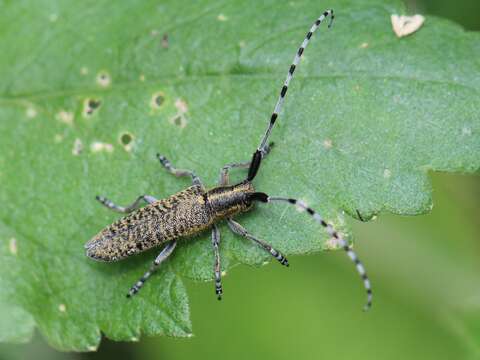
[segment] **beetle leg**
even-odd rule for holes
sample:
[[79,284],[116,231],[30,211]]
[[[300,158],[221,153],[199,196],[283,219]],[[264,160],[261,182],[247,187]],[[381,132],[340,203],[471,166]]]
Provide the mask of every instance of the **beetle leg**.
[[165,246],[160,253],[156,258],[153,263],[149,270],[132,286],[127,295],[128,298],[136,294],[142,288],[144,284],[148,279],[156,270],[160,264],[168,258],[172,253],[175,248],[177,243],[176,241],[172,241]]
[[214,250],[215,259],[214,264],[215,287],[215,290],[218,300],[221,300],[223,291],[221,280],[221,274],[220,253],[219,249],[220,239],[220,233],[218,227],[214,223],[212,230],[212,243]]
[[[236,168],[249,168],[251,163],[249,160],[248,162],[234,163],[230,163],[223,166],[220,172],[220,174],[219,185],[225,186],[224,185],[229,185],[229,178],[228,174],[231,169]],[[269,153],[274,144],[272,141],[265,149],[263,154],[262,155],[263,158],[267,156]]]
[[157,154],[157,158],[158,158],[162,166],[169,172],[174,175],[178,177],[189,176],[192,178],[193,185],[198,185],[203,187],[203,185],[200,179],[195,173],[194,171],[174,168],[168,159],[164,156],[160,154]]
[[239,235],[249,239],[253,241],[261,247],[267,252],[280,262],[282,265],[289,266],[288,260],[282,254],[267,243],[257,238],[252,235],[241,225],[237,222],[231,219],[227,219],[228,225],[233,232]]
[[124,207],[117,205],[108,199],[104,197],[100,196],[96,196],[96,198],[101,204],[110,209],[117,212],[124,213],[129,213],[134,210],[138,208],[142,200],[150,204],[158,200],[154,198],[154,197],[146,195],[141,195],[131,204],[125,207]]

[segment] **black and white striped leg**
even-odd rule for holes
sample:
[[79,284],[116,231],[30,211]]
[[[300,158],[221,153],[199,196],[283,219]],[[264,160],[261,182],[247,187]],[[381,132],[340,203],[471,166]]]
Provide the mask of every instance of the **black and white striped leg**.
[[174,168],[168,159],[164,156],[160,154],[157,154],[157,158],[158,158],[162,166],[169,172],[174,175],[178,177],[188,176],[192,178],[193,185],[196,185],[203,186],[203,185],[200,179],[195,173],[194,171]]
[[113,202],[106,198],[101,196],[96,196],[96,200],[98,200],[101,204],[110,209],[117,212],[124,213],[128,213],[138,208],[142,200],[150,204],[158,200],[154,198],[154,197],[146,195],[141,195],[131,204],[125,207],[120,206],[113,203]]
[[234,168],[249,168],[250,164],[250,161],[246,162],[238,163],[229,163],[222,167],[220,174],[219,185],[223,186],[224,185],[228,185],[229,183],[229,171]]
[[257,244],[276,259],[283,265],[288,267],[289,265],[287,258],[282,255],[282,254],[267,243],[257,238],[252,235],[241,225],[237,222],[231,219],[227,219],[228,226],[233,232],[239,235],[251,240]]
[[218,227],[214,223],[212,230],[212,243],[214,250],[214,254],[215,258],[214,263],[215,288],[215,292],[217,296],[218,300],[221,300],[223,291],[221,280],[221,272],[220,253],[219,249],[220,241],[220,233]]
[[323,226],[326,230],[328,234],[336,240],[356,266],[357,271],[360,275],[363,281],[364,286],[367,293],[367,302],[364,308],[366,311],[372,306],[372,291],[370,281],[367,275],[365,268],[354,251],[350,247],[347,241],[328,223],[316,212],[302,201],[290,198],[277,197],[265,196],[265,194],[259,193],[255,194],[261,194],[264,196],[257,195],[256,198],[264,202],[286,202],[295,206],[300,210],[305,211],[314,218],[313,219]]
[[[250,167],[251,161],[246,161],[248,162],[234,163],[230,163],[223,166],[220,172],[220,174],[219,185],[225,186],[224,185],[229,185],[229,171],[234,168],[245,168],[245,169]],[[271,149],[274,145],[274,143],[272,142],[266,146],[264,150],[261,154],[262,158],[264,158],[270,153]]]
[[156,270],[160,264],[168,258],[172,253],[176,246],[176,241],[172,241],[165,246],[160,253],[156,258],[153,263],[149,270],[132,286],[127,295],[127,299],[131,297],[138,293],[138,291],[142,288],[144,284],[148,279]]
[[308,45],[313,34],[318,28],[321,23],[330,15],[330,21],[328,25],[329,29],[331,27],[334,19],[334,15],[333,10],[329,9],[322,13],[310,28],[298,50],[289,69],[284,83],[270,119],[270,121],[258,148],[257,149],[252,158],[251,165],[247,179],[250,181],[255,177],[260,165],[262,158],[261,153],[263,153],[267,144],[267,142],[275,123],[281,111],[290,82],[305,50]]

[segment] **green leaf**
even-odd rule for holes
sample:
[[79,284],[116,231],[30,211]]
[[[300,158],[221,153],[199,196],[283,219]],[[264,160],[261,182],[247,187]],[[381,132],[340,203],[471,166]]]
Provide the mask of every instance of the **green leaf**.
[[[117,263],[95,263],[84,255],[83,244],[99,231],[119,217],[95,202],[95,195],[102,194],[122,205],[132,202],[141,193],[163,198],[190,185],[186,179],[179,180],[162,170],[154,156],[157,151],[167,156],[176,167],[195,169],[207,185],[215,186],[221,166],[230,162],[248,160],[260,140],[292,57],[313,20],[324,10],[305,1],[279,3],[271,1],[246,7],[242,2],[205,1],[201,3],[177,2],[81,3],[34,1],[3,4],[0,14],[0,134],[0,287],[0,312],[10,315],[9,327],[0,327],[0,341],[27,341],[36,325],[52,346],[66,350],[93,350],[98,344],[101,332],[115,340],[135,340],[141,335],[189,336],[192,332],[186,292],[181,280],[183,276],[204,280],[212,279],[213,253],[208,233],[182,242],[176,252],[133,300],[125,299],[126,290],[145,272],[158,250]],[[338,0],[327,4],[336,10],[337,22],[330,32],[323,25],[310,44],[289,90],[285,108],[271,137],[277,144],[265,161],[254,185],[261,191],[304,199],[348,236],[343,211],[368,218],[384,210],[404,215],[428,212],[432,205],[428,170],[472,172],[480,167],[479,62],[480,36],[467,32],[447,21],[430,17],[419,31],[400,40],[391,32],[390,13],[406,13],[400,2]],[[316,223],[286,206],[260,206],[238,219],[245,227],[287,254],[303,254],[328,248],[328,237]],[[239,263],[258,265],[271,259],[251,243],[235,237],[222,225],[222,266],[226,270]],[[245,173],[238,170],[232,179],[240,180]],[[126,147],[123,143],[126,133],[133,139]],[[224,282],[228,302],[228,275]]]

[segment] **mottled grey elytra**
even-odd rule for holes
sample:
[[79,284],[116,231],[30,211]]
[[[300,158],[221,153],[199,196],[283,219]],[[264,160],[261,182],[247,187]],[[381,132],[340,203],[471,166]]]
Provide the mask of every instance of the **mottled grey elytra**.
[[[219,252],[220,234],[217,225],[219,221],[226,220],[229,227],[233,232],[252,241],[274,257],[283,265],[288,266],[288,261],[280,252],[267,243],[250,234],[246,229],[233,219],[234,216],[252,209],[254,203],[284,202],[293,205],[312,216],[343,249],[354,263],[363,280],[367,295],[366,310],[372,305],[372,290],[364,267],[345,239],[316,212],[301,201],[291,198],[270,196],[262,192],[256,192],[252,183],[260,167],[262,160],[269,154],[272,144],[266,144],[281,110],[291,79],[312,36],[324,19],[330,16],[330,28],[334,18],[333,10],[326,10],[312,25],[298,50],[290,67],[265,133],[251,160],[247,162],[226,164],[221,170],[219,185],[209,190],[205,189],[200,179],[193,171],[176,169],[164,156],[157,154],[159,161],[167,171],[178,177],[187,176],[192,178],[193,185],[186,189],[165,199],[159,200],[147,195],[139,196],[130,206],[120,207],[104,197],[97,196],[97,200],[107,207],[115,211],[129,214],[102,230],[85,245],[87,256],[100,261],[115,261],[134,255],[151,248],[164,245],[151,267],[129,291],[127,297],[135,295],[155,270],[175,249],[178,239],[190,237],[212,228],[212,243],[214,251],[214,264],[215,290],[219,300],[222,295],[220,256]],[[245,181],[230,186],[228,173],[233,168],[249,169]],[[138,208],[142,201],[149,203],[144,208]]]
[[[251,183],[247,182],[231,186],[222,186],[206,191],[201,184],[196,184],[165,199],[158,200],[145,196],[139,197],[148,201],[148,205],[133,212],[117,221],[100,232],[86,244],[88,256],[98,260],[113,261],[122,259],[176,239],[197,234],[212,227],[218,221],[235,215],[250,208],[251,204],[247,198],[247,194],[254,191]],[[100,201],[109,208],[126,212],[106,199],[99,196]]]

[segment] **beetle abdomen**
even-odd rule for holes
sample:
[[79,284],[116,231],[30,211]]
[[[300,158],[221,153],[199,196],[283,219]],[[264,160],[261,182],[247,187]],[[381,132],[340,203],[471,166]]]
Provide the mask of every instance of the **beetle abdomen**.
[[133,212],[104,229],[94,237],[85,245],[87,256],[101,261],[116,261],[141,252],[177,238],[194,235],[212,226],[212,214],[205,202],[204,191],[198,186],[192,186],[168,198],[157,201]]

